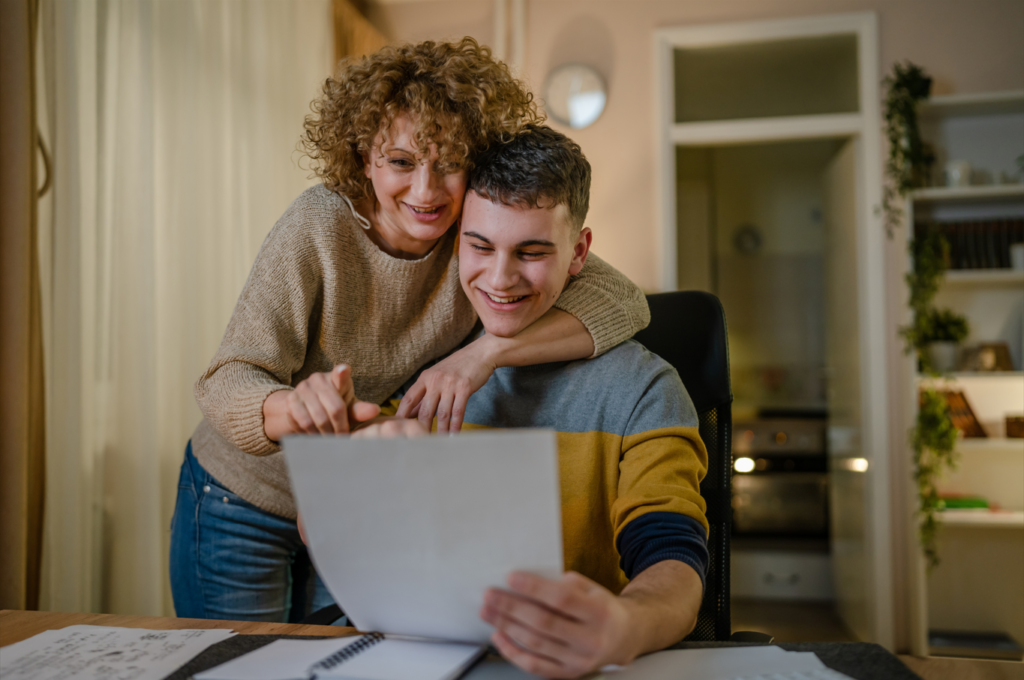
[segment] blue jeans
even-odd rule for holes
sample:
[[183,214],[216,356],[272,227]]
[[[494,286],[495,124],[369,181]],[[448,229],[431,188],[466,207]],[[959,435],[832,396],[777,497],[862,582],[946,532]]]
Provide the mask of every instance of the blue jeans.
[[174,605],[177,616],[191,618],[285,622],[299,622],[310,613],[335,603],[317,574],[297,530],[296,522],[261,510],[228,490],[203,468],[194,456],[189,441],[181,469],[175,510],[171,527],[170,572]]

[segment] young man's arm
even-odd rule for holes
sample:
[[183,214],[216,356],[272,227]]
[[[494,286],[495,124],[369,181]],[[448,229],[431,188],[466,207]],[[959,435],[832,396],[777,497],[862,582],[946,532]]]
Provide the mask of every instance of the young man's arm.
[[583,576],[571,571],[557,581],[522,572],[515,572],[508,578],[509,592],[491,588],[486,594],[481,617],[496,628],[492,640],[503,656],[524,670],[550,678],[573,678],[611,664],[625,665],[644,653],[664,648],[680,640],[693,629],[702,598],[702,579],[691,566],[675,560],[665,560],[651,566],[636,576],[618,596]]
[[695,624],[703,594],[703,578],[707,565],[705,504],[698,487],[707,470],[707,452],[699,436],[697,414],[677,374],[666,366],[658,370],[632,411],[622,439],[616,495],[609,518],[617,530],[616,547],[623,572],[630,581],[619,597],[581,575],[570,573],[555,581],[528,574],[510,576],[508,593],[493,588],[486,594],[482,617],[497,628],[493,640],[504,656],[524,669],[552,678],[574,677],[611,663],[626,664],[639,654],[663,648],[683,639]]

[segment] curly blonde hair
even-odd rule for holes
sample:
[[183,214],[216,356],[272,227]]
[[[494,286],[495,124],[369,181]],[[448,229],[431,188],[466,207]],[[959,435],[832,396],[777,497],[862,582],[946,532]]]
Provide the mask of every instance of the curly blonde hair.
[[421,153],[434,143],[438,148],[440,166],[446,171],[471,170],[476,155],[493,144],[510,140],[527,124],[543,122],[531,93],[512,76],[506,65],[493,59],[489,48],[478,44],[472,37],[466,37],[456,43],[426,41],[415,45],[389,46],[362,58],[343,60],[335,77],[326,79],[322,95],[311,104],[313,114],[306,117],[302,144],[315,172],[329,189],[356,199],[373,197],[372,184],[363,171],[378,132],[386,134],[396,116],[410,114],[415,122],[414,139]]

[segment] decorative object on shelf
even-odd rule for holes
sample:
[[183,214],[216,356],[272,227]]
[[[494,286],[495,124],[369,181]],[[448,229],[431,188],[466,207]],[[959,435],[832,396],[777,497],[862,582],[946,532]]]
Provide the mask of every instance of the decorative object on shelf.
[[938,479],[944,470],[955,468],[957,459],[954,446],[960,434],[952,422],[949,403],[945,397],[934,389],[922,389],[919,394],[919,407],[917,421],[911,431],[911,442],[914,453],[914,477],[918,487],[919,505],[919,539],[929,568],[936,566],[939,561],[936,540],[938,525],[936,514],[941,506],[937,486]]
[[901,200],[912,188],[926,186],[936,156],[928,144],[922,141],[919,130],[917,110],[918,104],[929,97],[932,81],[919,66],[908,61],[903,64],[896,63],[892,74],[883,79],[883,85],[887,88],[884,112],[885,130],[889,145],[889,155],[885,168],[886,177],[881,208],[887,233],[891,237],[902,222],[903,214]]
[[970,162],[963,160],[950,160],[945,165],[945,185],[948,187],[966,187],[971,185],[971,178],[972,168]]
[[1006,438],[1024,438],[1024,415],[1007,415],[1005,419]]
[[956,341],[952,340],[935,340],[928,343],[925,347],[925,354],[929,364],[936,372],[946,373],[954,371],[957,363],[957,351],[958,345]]
[[601,115],[605,107],[607,99],[605,86],[602,78],[593,68],[580,64],[566,64],[555,69],[550,73],[544,88],[545,108],[555,121],[575,129],[583,129],[594,123]]
[[915,237],[920,237],[930,229],[934,229],[940,232],[949,244],[949,250],[945,257],[947,266],[952,270],[1008,268],[1012,268],[1014,248],[1020,243],[1020,249],[1024,250],[1024,218],[1011,218],[947,222],[916,222],[915,227]]
[[923,362],[930,372],[942,374],[954,371],[956,367],[957,347],[970,333],[966,318],[948,309],[938,309],[930,308],[915,318],[914,331],[916,338],[915,342],[924,349]]
[[1015,371],[1009,347],[1006,342],[999,341],[978,344],[965,348],[961,369],[965,371],[978,372]]
[[952,494],[944,493],[940,495],[940,510],[964,509],[990,510],[990,504],[988,500],[980,496],[959,494]]
[[959,390],[941,390],[939,392],[946,401],[949,407],[950,420],[956,429],[960,430],[965,438],[986,438],[987,434],[977,418],[963,392]]
[[1017,271],[1024,271],[1024,243],[1015,243],[1008,248],[1010,252],[1011,268]]

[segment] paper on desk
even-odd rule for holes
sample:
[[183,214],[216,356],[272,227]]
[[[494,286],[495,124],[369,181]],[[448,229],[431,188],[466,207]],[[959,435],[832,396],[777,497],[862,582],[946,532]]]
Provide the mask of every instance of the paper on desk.
[[195,674],[195,680],[304,680],[309,677],[309,669],[315,663],[360,640],[363,636],[354,636],[346,638],[331,638],[323,640],[277,640],[265,646],[206,671]]
[[150,630],[82,625],[76,625],[57,630],[48,631],[0,649],[0,680],[162,680],[208,647],[236,634],[230,630]]
[[478,617],[487,587],[506,587],[507,574],[516,569],[551,575],[562,573],[561,511],[556,438],[554,432],[520,430],[511,432],[465,433],[456,437],[432,436],[415,439],[356,439],[314,436],[285,437],[283,446],[299,510],[302,514],[312,557],[318,573],[351,621],[362,630],[485,644],[494,630]]
[[677,677],[682,670],[688,680],[734,680],[776,674],[786,678],[786,674],[829,670],[814,653],[806,652],[788,652],[776,646],[758,646],[676,650],[664,651],[642,657],[620,670],[603,672],[606,680],[658,680],[669,677]]

